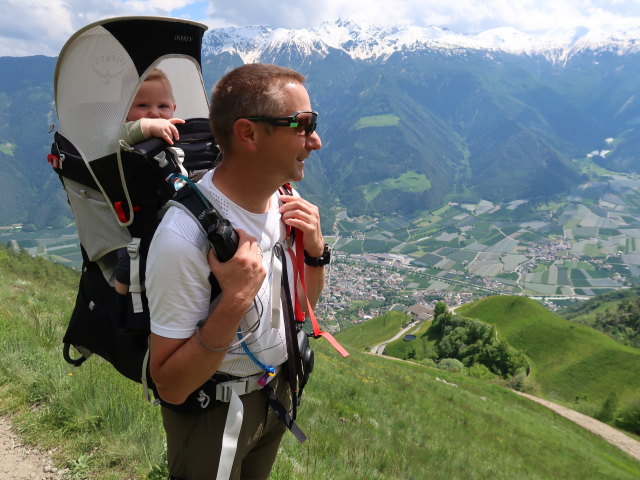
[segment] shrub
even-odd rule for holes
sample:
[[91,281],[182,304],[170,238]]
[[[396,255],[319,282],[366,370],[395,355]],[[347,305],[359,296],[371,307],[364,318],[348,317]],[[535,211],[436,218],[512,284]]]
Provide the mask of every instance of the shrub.
[[508,377],[507,382],[507,386],[513,390],[525,392],[526,388],[526,381],[527,377],[524,372],[519,372],[512,376]]
[[496,377],[484,364],[477,363],[467,368],[467,373],[471,376],[476,378],[485,379],[492,379]]
[[456,373],[462,372],[464,370],[464,366],[462,362],[454,358],[444,358],[436,365],[440,369]]
[[601,409],[595,416],[596,419],[602,422],[608,423],[614,420],[616,411],[618,407],[618,397],[616,392],[611,392],[605,401]]
[[431,358],[428,358],[428,357],[419,361],[420,364],[430,367],[437,368],[437,365],[435,361]]
[[620,416],[616,419],[615,424],[618,427],[636,434],[640,434],[640,398],[638,398],[620,412]]

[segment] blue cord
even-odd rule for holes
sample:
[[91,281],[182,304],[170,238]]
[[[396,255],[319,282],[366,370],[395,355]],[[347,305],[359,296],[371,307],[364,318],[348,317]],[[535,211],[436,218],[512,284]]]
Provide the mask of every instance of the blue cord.
[[[250,350],[246,342],[242,342],[243,349],[249,358],[258,366],[266,372],[272,376],[275,372],[275,367],[266,365],[261,362],[255,356]],[[238,331],[238,337],[241,341],[243,338],[242,333]]]
[[169,176],[169,181],[171,182],[177,179],[181,179],[182,180],[191,186],[194,191],[206,207],[210,207],[211,205],[201,192],[194,182],[187,177],[181,174],[174,173]]

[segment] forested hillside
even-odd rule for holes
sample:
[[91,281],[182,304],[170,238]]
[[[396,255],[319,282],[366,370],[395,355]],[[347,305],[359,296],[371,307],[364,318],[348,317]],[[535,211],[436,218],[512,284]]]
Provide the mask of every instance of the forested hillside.
[[21,58],[0,57],[0,168],[3,173],[0,177],[0,225],[23,222],[27,229],[40,228],[51,225],[59,226],[69,222],[71,217],[60,183],[45,159],[54,137],[49,131],[51,124],[56,122],[53,104],[53,73],[56,58],[37,56]]
[[578,303],[559,312],[561,316],[575,322],[590,326],[603,332],[620,342],[640,349],[640,288],[636,288],[619,290],[599,295],[587,301]]

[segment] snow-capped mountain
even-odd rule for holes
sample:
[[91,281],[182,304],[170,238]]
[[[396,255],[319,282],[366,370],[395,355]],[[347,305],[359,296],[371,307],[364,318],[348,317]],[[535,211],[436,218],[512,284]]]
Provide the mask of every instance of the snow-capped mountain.
[[[313,107],[320,112],[318,131],[323,144],[305,168],[308,174],[299,186],[306,196],[329,212],[339,201],[352,215],[393,216],[438,207],[448,200],[464,202],[485,199],[495,202],[560,197],[586,179],[582,170],[584,159],[609,171],[640,173],[640,97],[636,91],[640,74],[640,29],[617,32],[581,28],[536,37],[507,27],[464,36],[441,27],[385,27],[341,21],[324,24],[313,30],[292,30],[263,27],[213,29],[204,35],[202,57],[203,78],[208,89],[228,70],[246,62],[260,61],[294,68],[305,75]],[[0,152],[0,162],[8,173],[0,188],[7,208],[0,213],[0,222],[19,222],[37,225],[62,225],[63,196],[56,207],[42,208],[59,189],[52,177],[37,177],[38,166],[50,138],[29,127],[37,117],[46,120],[53,98],[31,93],[52,91],[54,60],[44,57],[0,58],[0,69],[7,81],[0,83],[0,95],[12,100],[0,117],[0,141],[17,146],[10,153]],[[49,186],[31,200],[28,193],[49,182]]]
[[[313,104],[322,115],[318,130],[324,145],[308,168],[310,175],[304,185],[307,194],[317,193],[317,202],[336,197],[353,212],[385,215],[438,205],[446,198],[484,198],[494,201],[549,197],[571,189],[584,178],[575,159],[595,150],[603,151],[602,139],[615,138],[614,148],[604,157],[592,157],[592,161],[610,170],[639,172],[640,135],[636,133],[640,117],[640,101],[637,95],[637,79],[640,74],[640,27],[621,32],[582,28],[536,35],[505,27],[488,30],[475,35],[465,35],[439,27],[365,25],[344,20],[323,24],[312,30],[259,27],[213,29],[203,39],[203,71],[206,81],[212,83],[231,68],[249,62],[274,63],[301,71],[307,78]],[[408,172],[423,174],[430,185],[422,191],[398,191],[392,187]]]
[[501,27],[485,31],[475,35],[460,34],[438,26],[425,27],[405,26],[387,27],[359,24],[346,20],[340,20],[333,23],[326,22],[314,29],[289,29],[261,26],[251,27],[214,29],[206,33],[203,43],[203,55],[215,55],[223,52],[236,53],[247,63],[255,61],[269,51],[275,51],[285,46],[293,48],[302,56],[312,55],[324,57],[332,50],[342,51],[355,60],[384,59],[396,52],[426,50],[449,50],[453,52],[464,50],[502,51],[517,54],[542,55],[553,62],[563,62],[577,53],[587,50],[613,50],[620,54],[640,52],[640,27],[624,32],[613,32],[582,27],[550,33],[532,34],[522,32],[510,27]]

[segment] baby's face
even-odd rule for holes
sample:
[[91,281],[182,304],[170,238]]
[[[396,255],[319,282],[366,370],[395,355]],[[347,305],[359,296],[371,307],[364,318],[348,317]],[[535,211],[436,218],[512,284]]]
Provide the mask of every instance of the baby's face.
[[175,109],[175,105],[173,97],[163,81],[159,80],[152,80],[143,82],[139,89],[126,118],[127,121],[134,121],[143,118],[160,118],[169,119],[173,117]]

